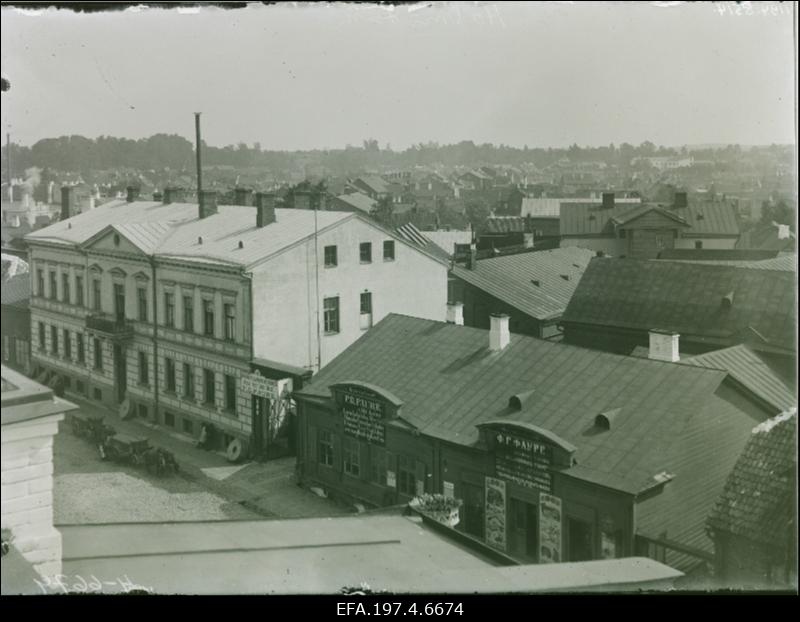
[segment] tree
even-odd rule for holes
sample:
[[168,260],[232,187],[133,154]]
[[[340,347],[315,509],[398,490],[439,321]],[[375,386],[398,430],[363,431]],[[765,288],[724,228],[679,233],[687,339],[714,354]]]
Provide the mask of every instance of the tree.
[[374,218],[385,225],[390,226],[392,223],[393,207],[391,196],[385,196],[379,199],[373,211]]
[[484,202],[477,200],[469,200],[466,204],[465,209],[466,215],[474,230],[482,230],[491,214],[489,208]]
[[770,200],[762,203],[761,224],[769,224],[773,223],[782,224],[794,225],[795,217],[793,211],[784,199],[780,199],[774,202]]

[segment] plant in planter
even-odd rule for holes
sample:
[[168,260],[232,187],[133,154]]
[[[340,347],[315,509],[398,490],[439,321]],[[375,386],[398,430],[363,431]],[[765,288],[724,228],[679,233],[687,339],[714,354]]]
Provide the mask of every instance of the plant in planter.
[[409,504],[412,508],[442,523],[453,527],[459,523],[459,509],[463,503],[462,500],[444,496],[443,494],[435,493],[425,493],[414,498]]

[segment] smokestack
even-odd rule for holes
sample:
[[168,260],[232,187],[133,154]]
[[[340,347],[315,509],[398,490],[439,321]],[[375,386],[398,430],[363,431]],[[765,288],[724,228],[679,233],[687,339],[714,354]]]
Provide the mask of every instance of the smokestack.
[[649,349],[648,358],[654,360],[670,362],[677,362],[680,360],[679,353],[679,334],[669,331],[654,329],[649,331]]
[[[202,205],[202,175],[201,152],[200,112],[195,112],[196,144],[196,170],[197,192],[198,203]],[[201,213],[200,217],[202,218],[202,206],[201,209]]]
[[127,197],[126,199],[128,203],[130,203],[138,200],[139,196],[140,188],[135,186],[128,186],[126,189],[127,193]]
[[615,194],[612,192],[603,192],[602,195],[602,209],[612,209],[615,205]]
[[241,206],[250,206],[252,199],[252,190],[247,188],[238,187],[234,189],[234,204]]
[[175,203],[179,203],[184,201],[184,189],[179,187],[165,187],[163,197],[163,203],[166,204]]
[[213,214],[217,214],[217,193],[213,190],[202,190],[199,199],[199,218],[201,219]]
[[501,351],[510,343],[510,337],[509,324],[510,316],[498,313],[493,313],[490,317],[491,326],[490,327],[490,351]]
[[447,312],[446,319],[447,323],[463,326],[464,325],[463,310],[463,303],[449,301],[447,304]]
[[674,192],[674,199],[673,204],[674,208],[684,208],[688,207],[688,203],[687,192],[680,191],[682,192]]
[[275,194],[260,192],[256,194],[256,203],[257,213],[256,226],[259,228],[263,227],[276,221],[275,206]]
[[70,218],[71,214],[73,190],[72,186],[61,186],[61,221]]

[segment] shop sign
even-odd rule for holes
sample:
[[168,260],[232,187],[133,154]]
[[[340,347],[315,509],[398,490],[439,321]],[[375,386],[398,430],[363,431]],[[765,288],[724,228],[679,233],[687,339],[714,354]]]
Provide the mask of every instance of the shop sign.
[[540,491],[539,500],[539,563],[558,563],[562,561],[562,504],[560,498]]
[[499,432],[494,435],[495,445],[495,467],[497,476],[529,488],[534,488],[547,492],[552,492],[552,476],[550,470],[552,462],[552,450],[549,444],[503,432]]
[[385,401],[371,393],[357,387],[338,388],[338,400],[343,421],[343,427],[344,433],[352,437],[364,439],[371,443],[381,445],[385,444]]
[[506,485],[503,480],[486,476],[485,481],[485,539],[487,544],[502,551],[506,551]]
[[264,377],[257,371],[253,373],[245,376],[240,379],[240,390],[245,394],[249,394],[274,400],[282,396],[287,390],[291,392],[291,379],[286,379],[276,380]]

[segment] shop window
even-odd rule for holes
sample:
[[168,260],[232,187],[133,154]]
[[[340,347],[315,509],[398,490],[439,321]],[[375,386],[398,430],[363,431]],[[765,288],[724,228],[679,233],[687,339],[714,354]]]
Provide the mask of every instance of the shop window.
[[485,523],[484,512],[485,508],[484,491],[482,486],[464,483],[460,486],[464,499],[464,503],[461,509],[462,515],[462,520],[460,521],[459,528],[463,529],[466,533],[482,540],[484,537]]
[[318,445],[318,460],[321,465],[332,467],[334,463],[333,444],[332,432],[328,430],[319,430]]
[[349,475],[355,477],[359,477],[361,472],[360,465],[360,449],[358,441],[356,439],[345,437],[342,444],[343,456],[344,472]]
[[184,418],[182,421],[182,426],[183,432],[189,435],[194,435],[194,424],[192,420]]
[[175,426],[175,417],[173,413],[166,411],[164,413],[164,424],[169,427],[174,428]]
[[384,448],[370,444],[370,482],[386,487],[387,483],[388,454]]
[[621,551],[622,535],[622,531],[607,531],[603,530],[600,534],[601,546],[601,559],[614,559],[620,556]]
[[360,252],[360,263],[372,263],[372,244],[369,242],[365,242],[360,244],[359,250]]
[[388,240],[383,242],[383,255],[384,261],[393,261],[395,258],[395,242],[392,240]]
[[402,494],[412,496],[416,495],[416,481],[415,460],[403,456],[398,456],[397,490]]
[[93,398],[97,401],[102,401],[102,392],[99,388],[94,388],[93,391]]
[[573,562],[593,560],[593,554],[592,525],[588,522],[568,517],[567,526],[569,542],[569,561]]
[[333,245],[334,246],[324,246],[324,263],[325,267],[336,267],[338,263],[337,250],[337,246]]

